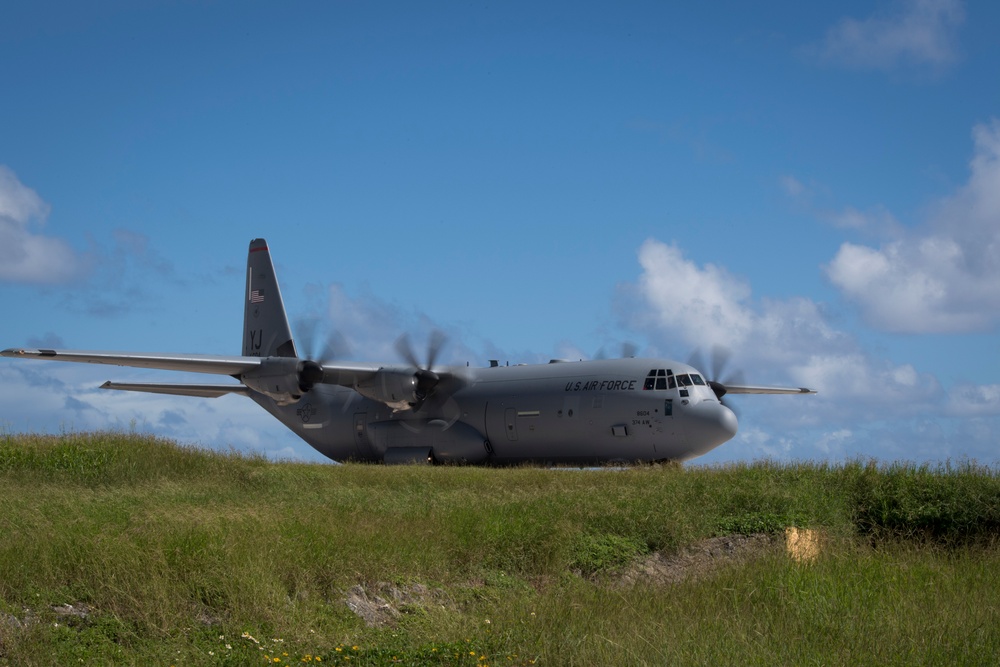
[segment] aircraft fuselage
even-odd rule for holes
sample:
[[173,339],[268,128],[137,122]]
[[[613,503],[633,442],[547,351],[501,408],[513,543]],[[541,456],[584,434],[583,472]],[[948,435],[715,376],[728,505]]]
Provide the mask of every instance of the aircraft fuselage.
[[298,403],[281,407],[265,396],[257,395],[256,400],[318,451],[335,460],[381,461],[395,459],[418,461],[512,464],[523,462],[581,463],[683,460],[701,455],[730,439],[737,430],[736,418],[707,385],[645,389],[646,379],[651,370],[664,369],[674,377],[699,372],[683,363],[653,359],[616,359],[483,368],[447,367],[447,373],[463,378],[463,385],[441,403],[429,403],[416,412],[395,411],[380,402],[364,398],[349,388],[327,385],[319,386]]

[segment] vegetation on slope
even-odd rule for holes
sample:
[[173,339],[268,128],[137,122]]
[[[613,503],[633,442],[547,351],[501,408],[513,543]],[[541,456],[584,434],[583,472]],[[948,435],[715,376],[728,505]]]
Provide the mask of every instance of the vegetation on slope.
[[[305,661],[338,664],[485,665],[896,663],[991,664],[1000,652],[1000,542],[1000,472],[971,464],[937,467],[856,462],[843,465],[759,463],[708,468],[656,467],[598,471],[314,465],[268,462],[265,458],[199,450],[136,434],[96,433],[58,436],[0,435],[0,664],[285,664]],[[813,531],[820,544],[819,557],[799,561],[785,553],[784,531],[792,526]]]

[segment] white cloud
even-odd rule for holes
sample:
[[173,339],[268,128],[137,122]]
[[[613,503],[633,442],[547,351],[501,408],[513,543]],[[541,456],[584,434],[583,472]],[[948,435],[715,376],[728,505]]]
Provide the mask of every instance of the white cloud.
[[798,179],[791,175],[781,175],[779,179],[779,184],[788,196],[795,198],[802,197],[808,193],[806,186]]
[[828,455],[842,457],[845,452],[845,447],[850,441],[854,437],[854,433],[848,429],[838,429],[831,432],[824,433],[818,438],[816,448]]
[[35,191],[22,184],[14,172],[5,166],[0,165],[0,280],[18,282],[52,284],[68,281],[77,276],[81,269],[81,263],[74,252],[65,241],[37,233],[32,229],[44,226],[50,208]]
[[964,384],[952,388],[949,394],[946,409],[948,414],[958,416],[995,416],[1000,415],[1000,384],[988,385],[978,385]]
[[747,383],[805,386],[818,390],[820,395],[783,404],[783,418],[815,426],[826,420],[846,417],[874,422],[889,416],[908,417],[923,413],[945,400],[942,386],[933,376],[918,372],[913,366],[893,364],[864,353],[856,339],[832,326],[821,305],[802,297],[752,300],[748,283],[711,264],[701,266],[684,257],[678,246],[648,239],[638,252],[642,273],[635,285],[621,288],[633,298],[626,317],[628,326],[644,331],[653,339],[677,341],[689,350],[710,348],[719,344],[732,352],[732,365],[743,369]]
[[476,337],[457,326],[440,324],[421,311],[383,300],[368,291],[356,297],[349,295],[341,284],[333,283],[327,290],[328,302],[325,307],[330,328],[342,342],[342,354],[356,361],[372,361],[380,363],[402,363],[403,359],[396,348],[396,343],[404,333],[409,337],[412,351],[422,364],[429,356],[430,337],[434,331],[441,331],[446,337],[435,362],[439,364],[464,364],[469,359],[500,358],[505,356],[488,340],[479,340],[479,350],[473,349],[466,341]]
[[722,346],[731,349],[739,357],[745,353],[764,363],[788,363],[800,359],[819,346],[823,349],[847,349],[849,342],[845,336],[828,325],[817,304],[805,298],[752,301],[750,287],[744,280],[728,273],[724,268],[709,264],[701,266],[686,258],[678,246],[649,239],[639,249],[639,262],[643,270],[635,286],[623,286],[624,292],[630,292],[639,299],[625,315],[629,325],[640,330],[666,333],[690,349]]
[[965,17],[963,3],[959,0],[902,0],[895,3],[893,11],[861,20],[848,17],[842,19],[829,30],[819,49],[819,55],[823,60],[852,68],[889,70],[903,65],[941,67],[951,64],[958,59],[955,34]]
[[755,459],[765,458],[775,460],[787,460],[795,455],[795,443],[789,438],[775,435],[759,428],[745,428],[740,431],[732,445],[743,457]]
[[907,233],[896,227],[897,238],[877,248],[846,242],[825,269],[829,278],[847,298],[857,303],[869,324],[887,331],[913,333],[944,333],[988,330],[1000,323],[1000,120],[974,127],[975,155],[971,161],[969,182],[953,195],[937,204],[927,224],[920,230]]
[[216,399],[182,397],[100,389],[99,385],[109,378],[122,381],[205,382],[205,377],[145,370],[112,367],[96,368],[91,365],[4,359],[0,366],[0,401],[4,416],[0,422],[0,430],[8,432],[32,432],[51,433],[113,429],[149,432],[185,443],[224,451],[230,449],[262,452],[272,458],[292,458],[315,461],[327,460],[254,403],[241,396],[228,396]]
[[887,237],[900,235],[902,229],[897,219],[887,210],[881,206],[877,206],[867,211],[862,211],[852,207],[848,207],[841,211],[833,213],[826,213],[822,216],[838,228],[866,232],[880,236]]
[[751,294],[749,285],[727,273],[723,268],[710,264],[700,267],[685,258],[679,247],[648,239],[639,250],[639,262],[643,270],[638,287],[642,297],[653,308],[636,313],[642,323],[679,333],[688,344],[707,346],[722,345],[731,347],[740,345],[750,333],[754,323],[754,315],[745,305]]
[[705,463],[754,458],[841,460],[854,457],[873,457],[884,460],[938,460],[968,456],[987,462],[996,459],[995,430],[1000,419],[1000,385],[965,384],[946,389],[935,376],[907,363],[898,364],[867,352],[855,337],[837,328],[822,306],[806,298],[754,299],[748,282],[714,265],[700,265],[686,258],[678,246],[649,239],[638,252],[642,272],[635,283],[621,286],[619,306],[625,326],[645,333],[652,343],[663,340],[677,352],[721,343],[732,352],[731,366],[742,368],[747,383],[804,386],[819,390],[816,396],[736,396],[729,399],[741,412],[741,429],[732,442],[699,460]]

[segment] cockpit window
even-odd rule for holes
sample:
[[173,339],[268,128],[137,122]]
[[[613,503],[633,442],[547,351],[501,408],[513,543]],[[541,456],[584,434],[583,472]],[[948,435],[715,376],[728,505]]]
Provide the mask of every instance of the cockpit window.
[[683,396],[687,395],[686,387],[690,387],[696,385],[705,387],[707,383],[703,377],[696,373],[674,375],[671,369],[651,369],[644,380],[643,390],[659,390],[676,389],[680,388]]
[[675,381],[672,371],[668,369],[652,369],[648,373],[643,386],[644,390],[665,390],[669,388],[675,388]]

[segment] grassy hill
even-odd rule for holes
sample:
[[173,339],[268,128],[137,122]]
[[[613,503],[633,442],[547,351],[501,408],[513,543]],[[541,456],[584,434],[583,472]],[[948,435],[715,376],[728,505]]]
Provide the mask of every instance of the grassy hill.
[[[0,451],[0,664],[274,665],[306,662],[345,665],[865,664],[996,664],[1000,643],[1000,471],[967,464],[945,467],[757,463],[706,468],[658,467],[597,471],[295,464],[189,448],[146,436],[119,432],[59,436],[1,435]],[[817,551],[794,552],[803,544]]]

